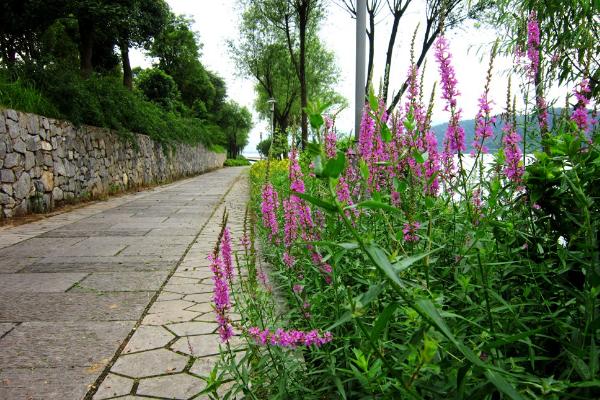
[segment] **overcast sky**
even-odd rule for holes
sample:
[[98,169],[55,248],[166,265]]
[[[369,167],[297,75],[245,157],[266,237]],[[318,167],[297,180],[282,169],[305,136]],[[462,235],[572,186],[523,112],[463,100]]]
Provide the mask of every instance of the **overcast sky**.
[[[253,112],[255,126],[251,133],[250,142],[244,153],[255,153],[260,134],[268,129],[268,122],[259,120],[254,110],[254,81],[249,77],[240,77],[228,51],[227,40],[239,38],[239,3],[234,0],[167,0],[174,13],[187,15],[195,21],[193,27],[198,33],[203,46],[201,60],[207,68],[218,73],[226,82],[228,96],[240,104],[246,106]],[[477,101],[483,89],[491,45],[496,34],[488,29],[478,27],[472,22],[467,22],[463,28],[448,33],[460,92],[459,106],[463,108],[463,119],[474,118],[477,111]],[[345,10],[332,0],[326,0],[327,15],[321,29],[321,37],[328,48],[334,52],[340,71],[340,79],[337,90],[348,100],[349,108],[340,114],[336,122],[341,133],[353,130],[355,55],[355,22]],[[390,88],[397,89],[405,78],[409,64],[409,51],[410,39],[417,23],[423,18],[424,0],[415,0],[409,7],[399,31],[391,73]],[[379,83],[384,62],[391,23],[384,8],[376,27],[374,82]],[[509,59],[499,59],[495,64],[495,72],[491,90],[498,112],[505,104]],[[439,79],[432,49],[427,58],[425,96],[428,100],[432,83]],[[433,118],[434,123],[445,122],[448,117],[443,108],[438,89],[437,103]],[[146,67],[152,63],[139,50],[132,54],[132,65]]]

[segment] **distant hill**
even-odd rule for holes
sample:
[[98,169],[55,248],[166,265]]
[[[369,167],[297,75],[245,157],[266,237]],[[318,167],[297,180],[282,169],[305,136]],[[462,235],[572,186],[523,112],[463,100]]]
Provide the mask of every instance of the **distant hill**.
[[[495,153],[502,145],[501,141],[502,135],[502,130],[504,123],[498,116],[494,129],[494,138],[485,140],[485,145],[489,150],[490,153]],[[469,119],[467,120],[461,120],[460,123],[465,132],[466,152],[469,153],[473,149],[472,144],[474,140],[475,128],[475,119]],[[448,123],[434,125],[431,129],[435,133],[440,150],[447,130]],[[528,152],[540,147],[538,134],[535,138],[528,134],[527,143]],[[552,116],[559,116],[564,109],[560,108],[549,109],[549,124],[552,128]],[[521,115],[517,117],[518,133],[523,136],[525,116]],[[529,119],[530,125],[529,130],[537,132],[537,119],[530,117]]]

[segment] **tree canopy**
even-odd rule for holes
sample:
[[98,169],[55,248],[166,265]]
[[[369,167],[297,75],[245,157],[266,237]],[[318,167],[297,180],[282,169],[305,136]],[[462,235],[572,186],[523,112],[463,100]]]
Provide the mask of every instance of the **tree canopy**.
[[[124,117],[130,107],[140,114],[155,113],[161,120],[180,127],[181,132],[174,128],[167,128],[186,140],[193,139],[194,135],[202,136],[204,142],[228,146],[230,154],[237,155],[247,142],[247,135],[252,123],[247,110],[228,100],[225,81],[215,72],[206,69],[200,60],[202,46],[189,18],[173,14],[165,0],[7,0],[0,3],[0,78],[23,84],[37,90],[52,103],[62,116],[78,122],[101,125],[120,130],[135,130],[150,134],[161,130],[149,125],[152,118],[133,119]],[[143,49],[157,60],[156,65],[146,70],[137,71],[135,80],[128,53],[133,48]],[[113,85],[119,80],[132,94],[127,94]],[[0,92],[0,103],[14,103],[9,100],[2,100]]]
[[[246,2],[242,17],[239,40],[230,43],[231,52],[242,73],[253,78],[256,82],[255,89],[257,95],[255,107],[262,119],[271,120],[271,109],[268,100],[274,98],[274,125],[277,133],[286,134],[293,128],[302,127],[302,112],[307,103],[303,100],[303,82],[298,71],[300,61],[300,39],[296,27],[298,22],[294,14],[298,5],[282,0]],[[321,18],[320,10],[313,5],[310,19],[307,23],[304,45],[304,84],[306,92],[305,100],[309,99],[338,104],[344,104],[344,100],[334,89],[338,74],[333,53],[326,49],[318,35],[318,24]]]

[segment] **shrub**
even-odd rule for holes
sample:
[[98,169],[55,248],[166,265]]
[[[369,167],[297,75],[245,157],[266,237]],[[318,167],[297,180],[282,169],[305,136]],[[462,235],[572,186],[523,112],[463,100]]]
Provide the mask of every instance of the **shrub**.
[[57,108],[42,94],[36,89],[20,80],[12,82],[8,79],[6,72],[0,71],[0,106],[48,116],[57,118],[61,115]]
[[167,110],[173,110],[180,98],[180,94],[176,83],[173,78],[160,69],[154,68],[150,68],[140,72],[136,80],[137,86],[148,100],[152,101],[160,105]]
[[250,163],[246,158],[242,156],[239,156],[234,159],[229,158],[225,160],[224,165],[225,166],[229,167],[242,166],[246,166],[250,165]]
[[76,124],[86,124],[113,129],[124,134],[137,133],[145,134],[160,143],[168,143],[183,142],[192,144],[202,143],[210,147],[214,144],[214,139],[222,136],[221,129],[215,124],[184,115],[176,110],[166,110],[157,104],[147,101],[140,92],[127,90],[122,84],[119,76],[108,76],[94,75],[87,79],[82,79],[78,72],[64,68],[48,68],[41,71],[29,72],[29,78],[11,83],[0,75],[0,104],[21,110],[58,118],[65,118]]

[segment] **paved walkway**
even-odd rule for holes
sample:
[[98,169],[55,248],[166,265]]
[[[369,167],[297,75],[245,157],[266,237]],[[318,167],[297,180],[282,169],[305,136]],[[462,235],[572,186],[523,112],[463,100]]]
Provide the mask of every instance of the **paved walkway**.
[[148,396],[154,398],[189,399],[203,389],[205,382],[197,376],[206,375],[213,365],[218,348],[214,319],[210,305],[212,285],[206,257],[213,247],[219,231],[223,209],[227,206],[234,238],[240,238],[248,189],[245,168],[227,168],[144,192],[113,199],[22,226],[0,229],[0,399],[133,399]]

